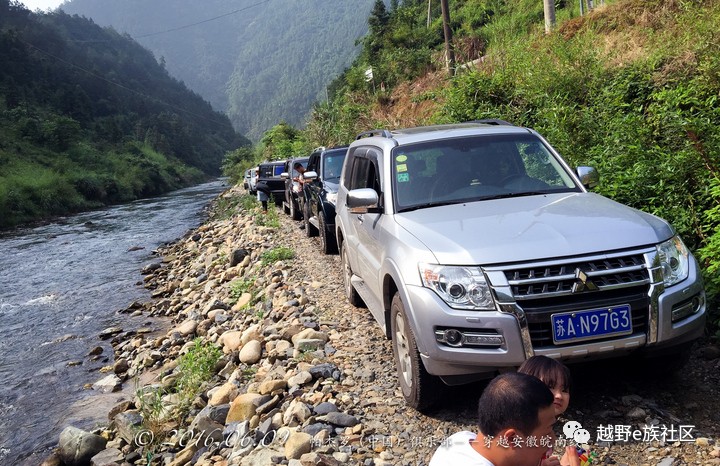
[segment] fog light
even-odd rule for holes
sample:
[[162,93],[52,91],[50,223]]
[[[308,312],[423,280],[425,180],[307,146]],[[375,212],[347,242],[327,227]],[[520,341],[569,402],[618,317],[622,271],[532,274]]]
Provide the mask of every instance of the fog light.
[[496,333],[485,333],[474,330],[442,329],[435,330],[436,342],[457,348],[460,347],[474,347],[497,348],[504,345],[504,337]]
[[446,343],[451,346],[460,346],[462,343],[462,334],[458,331],[454,329],[449,329],[444,332],[444,338]]
[[680,303],[673,307],[672,312],[672,316],[671,318],[673,323],[679,321],[696,313],[701,310],[704,305],[704,295],[697,295],[690,300]]

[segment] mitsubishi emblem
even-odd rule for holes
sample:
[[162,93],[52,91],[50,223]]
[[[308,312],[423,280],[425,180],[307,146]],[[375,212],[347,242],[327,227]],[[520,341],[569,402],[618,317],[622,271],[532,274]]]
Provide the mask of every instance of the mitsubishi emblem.
[[575,281],[572,288],[571,293],[577,293],[585,291],[596,291],[599,289],[590,279],[586,273],[579,268],[575,269]]

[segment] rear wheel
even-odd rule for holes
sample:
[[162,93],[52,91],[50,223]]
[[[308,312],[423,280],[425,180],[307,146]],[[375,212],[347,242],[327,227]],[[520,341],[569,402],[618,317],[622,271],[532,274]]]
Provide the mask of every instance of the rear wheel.
[[319,212],[318,216],[319,232],[321,245],[321,249],[324,254],[332,254],[337,252],[337,247],[336,243],[334,239],[334,235],[328,230],[326,223],[325,216],[323,212]]
[[297,200],[293,198],[291,198],[291,200],[289,204],[290,208],[290,215],[293,220],[300,220],[301,218],[301,213],[297,204]]
[[304,217],[305,231],[307,237],[313,237],[318,235],[318,230],[311,224],[309,220],[312,214],[312,211],[309,204],[307,202],[304,213]]
[[347,247],[344,242],[341,249],[341,266],[343,273],[345,294],[350,304],[356,307],[364,307],[364,302],[353,286],[351,280],[353,273],[347,257]]
[[432,406],[436,401],[441,388],[439,379],[427,373],[420,357],[415,338],[409,324],[400,295],[396,292],[391,305],[391,327],[393,351],[398,374],[400,387],[407,404],[418,411],[422,411]]
[[290,206],[292,203],[292,197],[291,195],[289,200],[287,194],[286,193],[286,198],[284,203],[283,204],[283,209],[284,213],[289,215],[290,213]]

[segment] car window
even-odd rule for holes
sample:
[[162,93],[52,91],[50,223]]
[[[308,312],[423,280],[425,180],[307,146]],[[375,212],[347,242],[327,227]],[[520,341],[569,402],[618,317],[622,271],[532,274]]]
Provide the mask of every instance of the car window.
[[347,149],[338,149],[340,150],[328,151],[325,154],[323,164],[323,179],[326,181],[338,182],[341,174],[343,164]]
[[487,135],[431,141],[396,147],[392,154],[393,187],[398,210],[409,209],[419,206],[479,200],[501,197],[510,197],[562,191],[579,191],[572,178],[560,162],[536,136],[531,134],[514,134],[510,135]]
[[[300,164],[303,168],[307,168],[308,162],[307,160],[294,160],[292,163],[293,167],[294,167],[295,163],[300,163]],[[292,168],[291,167],[292,172],[291,174],[291,178],[294,178],[299,176],[300,175],[298,171],[294,168]]]

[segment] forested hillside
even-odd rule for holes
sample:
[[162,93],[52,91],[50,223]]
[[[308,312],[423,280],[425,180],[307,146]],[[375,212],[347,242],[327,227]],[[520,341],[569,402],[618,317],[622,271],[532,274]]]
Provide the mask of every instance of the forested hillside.
[[213,110],[207,102],[170,76],[148,51],[128,37],[98,26],[86,19],[61,13],[43,14],[31,13],[15,1],[0,0],[0,183],[0,228],[31,220],[160,193],[199,181],[211,174],[217,174],[225,152],[250,142],[235,132],[226,116]]
[[[720,0],[606,0],[602,6],[581,15],[579,2],[557,1],[557,24],[548,35],[544,31],[543,2],[535,0],[450,0],[450,26],[457,63],[446,70],[442,22],[437,2],[433,2],[429,25],[426,0],[393,1],[388,9],[382,0],[376,0],[369,22],[370,29],[357,60],[331,87],[331,102],[317,105],[304,131],[269,131],[255,154],[276,150],[278,158],[307,153],[314,146],[348,143],[360,132],[375,128],[396,128],[488,118],[499,118],[540,131],[572,165],[594,165],[602,175],[598,193],[669,220],[701,262],[705,275],[711,319],[710,330],[720,338],[720,94]],[[226,158],[226,173],[236,173],[230,163],[240,155],[235,151]],[[364,74],[372,67],[374,79],[367,81]]]
[[226,111],[236,129],[256,140],[270,127],[282,119],[294,125],[302,125],[313,102],[325,100],[326,86],[351,63],[357,54],[355,42],[367,32],[367,18],[373,0],[208,0],[201,2],[190,0],[128,0],[108,2],[103,0],[68,0],[61,7],[66,13],[83,15],[102,25],[112,25],[118,32],[126,32],[151,50],[158,60],[163,59],[169,72],[210,101],[217,110]]

